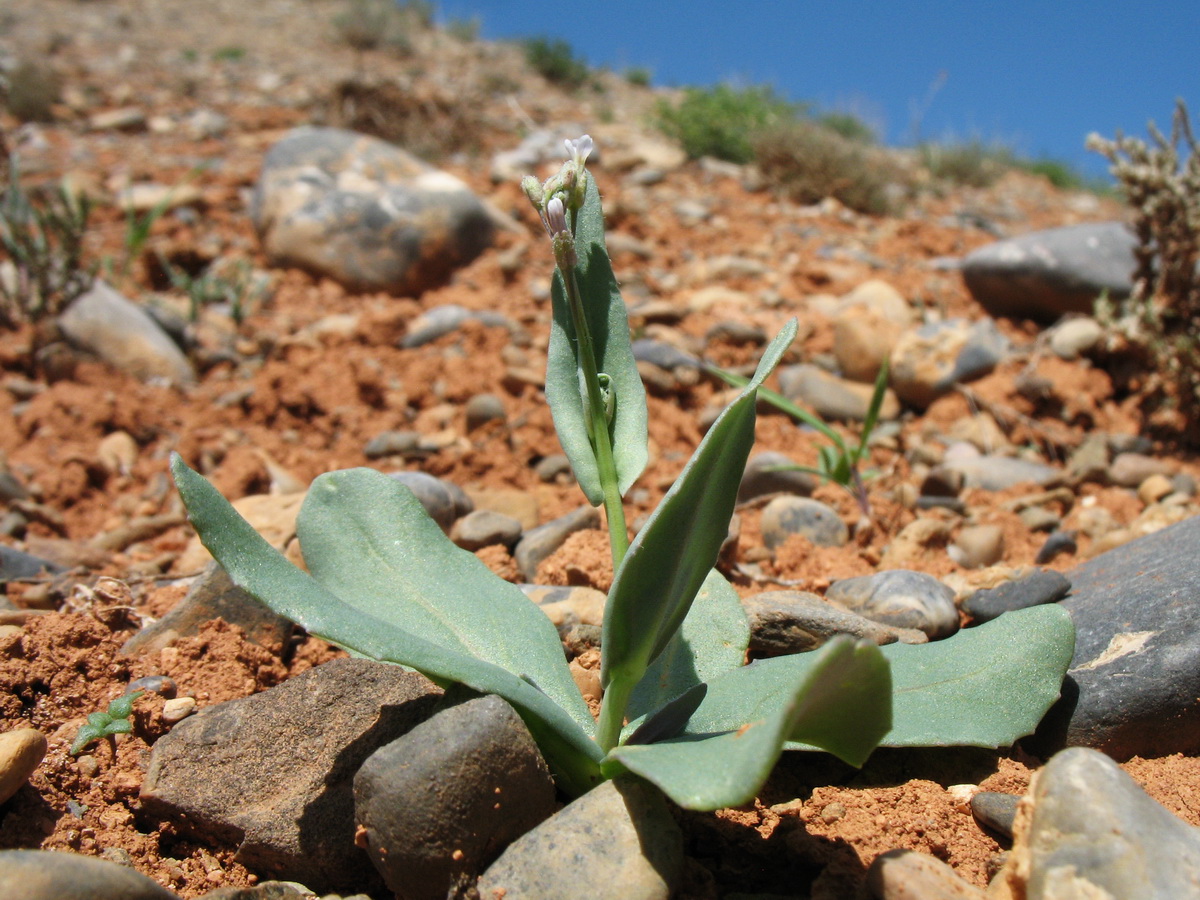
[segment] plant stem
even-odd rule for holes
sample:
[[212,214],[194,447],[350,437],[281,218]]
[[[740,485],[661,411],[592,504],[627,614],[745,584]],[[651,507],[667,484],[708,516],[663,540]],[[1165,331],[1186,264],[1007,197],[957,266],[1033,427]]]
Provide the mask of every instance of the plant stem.
[[624,714],[634,685],[626,679],[613,678],[605,689],[596,735],[596,740],[602,751],[606,754],[617,746],[624,723]]
[[617,472],[613,454],[611,434],[599,383],[594,349],[574,269],[563,273],[578,345],[580,364],[587,395],[584,400],[590,410],[590,436],[597,463],[602,486],[614,568],[619,567],[628,549],[629,543]]

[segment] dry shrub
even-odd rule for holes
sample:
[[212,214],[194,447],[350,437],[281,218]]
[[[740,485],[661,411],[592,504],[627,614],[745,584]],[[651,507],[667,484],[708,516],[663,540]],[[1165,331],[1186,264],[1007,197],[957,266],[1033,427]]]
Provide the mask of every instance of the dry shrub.
[[24,61],[8,74],[5,102],[10,113],[22,122],[48,122],[54,119],[53,105],[58,102],[60,94],[60,82],[56,73],[42,63]]
[[901,170],[883,150],[844,137],[826,126],[812,120],[797,120],[766,127],[754,136],[753,147],[755,160],[769,183],[797,202],[811,204],[831,196],[851,209],[872,214],[893,212],[905,190]]
[[330,98],[328,119],[334,125],[378,137],[395,144],[427,160],[435,161],[455,152],[475,153],[478,149],[484,122],[473,112],[481,106],[461,96],[452,96],[438,89],[419,84],[404,87],[398,83],[351,78],[335,84]]

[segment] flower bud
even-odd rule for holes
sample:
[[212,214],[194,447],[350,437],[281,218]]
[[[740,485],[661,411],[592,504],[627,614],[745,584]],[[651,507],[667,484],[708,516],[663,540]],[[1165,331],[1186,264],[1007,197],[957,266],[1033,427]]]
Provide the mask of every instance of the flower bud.
[[552,237],[557,237],[560,233],[569,232],[566,220],[564,203],[561,195],[556,195],[546,204],[545,217],[547,229]]
[[543,188],[540,182],[532,175],[528,175],[521,179],[520,185],[523,191],[540,215],[543,211],[543,206],[545,202]]

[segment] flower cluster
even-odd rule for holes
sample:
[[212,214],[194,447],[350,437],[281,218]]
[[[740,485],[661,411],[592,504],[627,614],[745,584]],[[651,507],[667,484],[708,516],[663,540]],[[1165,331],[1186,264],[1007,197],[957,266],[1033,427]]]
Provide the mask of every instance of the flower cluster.
[[542,184],[532,176],[526,176],[522,181],[522,187],[540,216],[554,247],[555,259],[560,268],[567,270],[577,263],[573,231],[568,223],[567,212],[573,215],[583,206],[587,184],[586,159],[595,147],[592,138],[586,134],[577,139],[564,141],[569,157],[558,173]]

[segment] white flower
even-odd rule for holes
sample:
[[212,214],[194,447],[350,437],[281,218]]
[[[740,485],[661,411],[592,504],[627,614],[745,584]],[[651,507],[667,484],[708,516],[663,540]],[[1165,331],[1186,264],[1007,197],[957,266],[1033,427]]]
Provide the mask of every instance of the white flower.
[[578,167],[582,167],[595,146],[592,138],[587,134],[585,134],[574,140],[565,140],[564,143],[573,163]]

